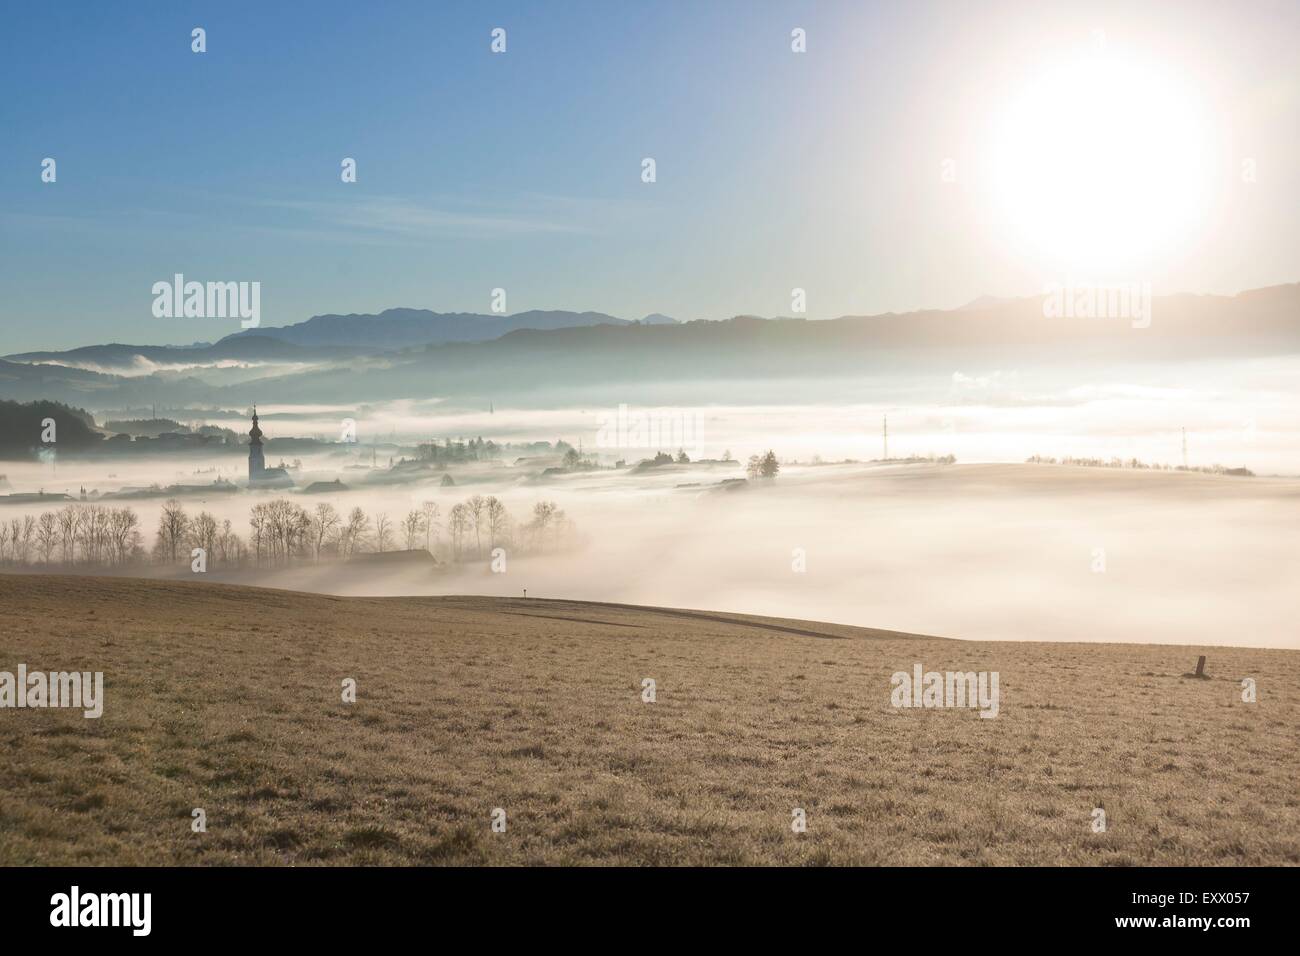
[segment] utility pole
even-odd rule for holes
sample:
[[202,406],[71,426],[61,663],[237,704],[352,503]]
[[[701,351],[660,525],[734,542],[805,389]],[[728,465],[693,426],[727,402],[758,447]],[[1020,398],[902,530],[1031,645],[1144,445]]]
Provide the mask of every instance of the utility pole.
[[1188,458],[1186,433],[1185,426],[1182,429],[1182,462],[1184,471],[1188,469]]
[[883,453],[883,460],[887,461],[889,459],[888,448],[888,439],[887,416],[882,416],[882,431]]

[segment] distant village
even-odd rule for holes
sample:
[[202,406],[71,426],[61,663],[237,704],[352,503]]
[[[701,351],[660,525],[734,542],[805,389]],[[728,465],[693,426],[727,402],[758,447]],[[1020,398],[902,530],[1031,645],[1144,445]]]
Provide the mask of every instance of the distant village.
[[[603,466],[597,458],[563,440],[514,443],[462,437],[436,439],[410,444],[292,437],[268,438],[261,427],[263,417],[252,407],[247,433],[208,424],[185,425],[171,418],[108,419],[101,428],[86,412],[49,402],[37,402],[24,406],[0,401],[0,451],[5,458],[48,463],[51,469],[30,487],[18,490],[0,473],[0,506],[34,504],[233,495],[248,491],[281,491],[309,495],[344,492],[356,488],[435,482],[444,487],[455,485],[452,466],[509,464],[542,479],[612,467],[640,473],[653,469],[688,466],[739,468],[728,452],[722,459],[690,459],[684,451],[658,453],[631,465],[623,459]],[[192,472],[203,480],[116,486],[105,490],[92,487],[59,488],[57,463],[70,457],[80,461],[182,460],[196,459],[208,465]],[[750,477],[774,477],[776,457],[769,452],[769,460],[763,467],[750,462]],[[246,463],[225,469],[211,463],[213,454],[246,457]],[[47,443],[30,440],[49,421],[55,422],[57,439]],[[314,469],[303,468],[303,455],[316,456]],[[337,458],[337,465],[320,465],[321,458]]]
[[[197,443],[200,448],[234,443],[246,449],[247,473],[234,479],[218,474],[211,482],[123,488],[104,493],[82,488],[76,496],[66,492],[14,492],[0,497],[7,504],[52,503],[56,508],[0,521],[0,565],[13,568],[48,567],[109,569],[147,565],[182,567],[202,553],[203,570],[290,565],[299,562],[386,560],[398,559],[444,565],[485,559],[503,544],[522,554],[568,547],[577,539],[572,522],[553,501],[537,500],[526,520],[517,520],[498,497],[472,494],[443,513],[440,503],[426,500],[396,521],[384,512],[368,513],[360,507],[339,509],[324,499],[308,507],[284,497],[262,497],[250,507],[247,537],[237,534],[230,519],[220,520],[207,510],[189,512],[180,498],[188,495],[230,494],[246,490],[293,491],[311,495],[350,490],[341,478],[311,482],[300,488],[295,475],[302,463],[267,465],[265,435],[254,407],[246,442],[240,443],[234,432],[161,431],[140,441]],[[354,443],[345,442],[357,483],[368,486],[427,480],[441,472],[440,487],[454,486],[447,464],[483,462],[511,452],[537,453],[537,461],[585,464],[566,443],[497,444],[479,439],[421,443],[414,451],[417,457],[378,464],[376,447],[370,449],[371,464],[357,463]],[[124,499],[165,497],[152,543],[146,539],[139,517]],[[104,442],[117,444],[138,442],[130,433],[115,433]],[[7,479],[0,475],[0,490],[6,490]],[[328,451],[333,443],[315,443]]]
[[[19,490],[12,488],[6,476],[0,473],[0,504],[133,499],[238,493],[244,490],[294,490],[307,494],[347,491],[354,485],[373,486],[425,481],[441,472],[443,485],[455,484],[447,466],[513,459],[519,465],[536,464],[540,470],[572,470],[580,465],[595,467],[589,459],[574,460],[575,450],[567,442],[498,443],[481,438],[449,438],[404,445],[395,441],[367,443],[292,437],[266,439],[256,408],[252,410],[248,433],[211,425],[188,426],[169,418],[106,421],[101,430],[86,413],[49,403],[31,403],[45,406],[28,415],[26,446],[13,439],[15,429],[0,415],[0,449],[5,458],[49,463],[52,469],[45,487]],[[195,475],[215,474],[212,479],[166,484],[126,485],[102,492],[96,488],[57,489],[57,462],[61,456],[85,460],[117,460],[201,457],[208,462],[214,454],[246,454],[247,467],[232,466],[227,474],[216,465],[194,471]],[[341,457],[332,480],[304,480],[302,456],[311,454]],[[56,421],[58,438],[46,444],[29,440],[38,422]],[[279,457],[274,465],[267,463],[271,452]]]

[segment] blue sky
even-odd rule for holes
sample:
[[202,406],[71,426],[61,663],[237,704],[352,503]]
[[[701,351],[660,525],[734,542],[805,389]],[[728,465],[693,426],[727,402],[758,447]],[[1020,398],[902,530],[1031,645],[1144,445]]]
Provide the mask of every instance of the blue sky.
[[[1099,28],[1114,45],[1187,79],[1209,125],[1213,190],[1194,238],[1125,266],[1163,291],[1227,292],[1300,279],[1296,57],[1297,3],[1055,5],[1049,15],[1036,4],[720,2],[556,3],[60,3],[11,7],[0,42],[1,352],[115,341],[161,343],[209,342],[237,329],[237,321],[153,318],[151,284],[180,272],[199,281],[261,281],[263,325],[289,324],[323,312],[375,311],[398,306],[488,312],[492,288],[506,288],[509,312],[538,308],[594,309],[633,319],[657,310],[683,319],[790,313],[792,288],[806,288],[809,318],[960,305],[980,294],[1034,294],[1058,269],[1008,241],[984,183],[988,117],[1008,90],[1034,81],[1026,63],[1079,50]],[[1259,179],[1243,189],[1232,172],[1243,155],[1258,160]],[[342,158],[358,160],[358,183],[340,182]],[[507,53],[489,52],[492,28],[507,29]],[[57,183],[40,182],[42,158],[57,159]],[[790,51],[790,30],[807,30],[807,54]],[[656,159],[658,182],[641,183],[641,159]],[[207,30],[207,53],[190,52],[193,27]],[[956,182],[940,179],[944,159],[955,161]]]

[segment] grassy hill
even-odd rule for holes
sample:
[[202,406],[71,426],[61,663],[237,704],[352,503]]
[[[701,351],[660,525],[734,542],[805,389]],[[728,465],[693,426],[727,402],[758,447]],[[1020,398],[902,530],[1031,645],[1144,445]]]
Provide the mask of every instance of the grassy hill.
[[[98,721],[67,710],[0,710],[0,864],[1300,864],[1300,800],[1294,784],[1300,652],[1193,647],[968,642],[799,621],[567,601],[484,598],[342,598],[203,583],[0,575],[0,670],[103,670],[105,713]],[[988,721],[970,710],[898,710],[890,706],[890,675],[919,663],[932,670],[1000,671],[1001,715]],[[1242,704],[1238,683],[1247,675],[1258,681],[1259,702]],[[1199,653],[1209,654],[1209,681],[1186,678]],[[500,806],[507,814],[507,832],[493,833],[490,814]],[[795,807],[807,811],[807,833],[790,831]],[[1096,806],[1107,812],[1108,832],[1091,831]],[[193,808],[206,811],[207,833],[191,830]],[[640,699],[646,676],[658,684],[655,703]],[[356,703],[340,699],[345,678],[356,679]]]

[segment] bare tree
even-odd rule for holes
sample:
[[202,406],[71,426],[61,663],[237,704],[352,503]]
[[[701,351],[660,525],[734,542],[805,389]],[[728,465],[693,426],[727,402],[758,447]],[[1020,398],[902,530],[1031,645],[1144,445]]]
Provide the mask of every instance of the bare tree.
[[[36,530],[36,519],[31,515],[25,515],[22,520],[21,529],[20,558],[23,564],[27,563],[30,553],[34,535]],[[19,537],[15,535],[15,541]]]
[[360,507],[354,507],[349,515],[348,522],[344,527],[341,536],[341,549],[346,557],[347,556],[364,549],[365,541],[369,526],[369,519]]
[[218,527],[215,517],[207,511],[202,511],[194,518],[188,529],[188,543],[191,548],[201,548],[214,563],[218,560],[216,544],[218,532]]
[[37,549],[43,563],[48,565],[60,539],[60,531],[59,520],[53,512],[43,512],[40,516],[37,524],[36,537]]
[[312,545],[313,516],[305,509],[296,505],[292,505],[293,513],[293,554],[298,555],[309,555]]
[[115,509],[110,513],[109,527],[110,548],[114,562],[123,563],[129,560],[134,552],[140,545],[141,536],[138,529],[139,521],[138,517],[128,506],[120,509]]
[[35,520],[28,514],[21,519],[17,518],[11,519],[10,526],[10,537],[13,559],[16,564],[26,565],[29,553],[31,538],[35,529]]
[[259,503],[250,508],[249,523],[255,554],[255,559],[258,566],[262,564],[262,558],[267,536],[268,517],[265,503]]
[[111,511],[103,506],[93,505],[80,506],[81,516],[79,530],[83,557],[88,564],[97,565],[104,563],[105,555],[109,552],[111,545],[110,537]]
[[504,503],[494,496],[489,496],[486,501],[486,508],[490,542],[490,548],[495,548],[499,540],[503,539],[508,528],[509,520],[509,515]]
[[273,562],[288,562],[306,552],[311,522],[311,517],[305,510],[287,499],[276,499],[268,503],[256,505],[253,510],[260,520],[260,525],[250,516],[250,523],[256,532],[260,530],[262,540],[265,544],[265,551]]
[[432,501],[426,501],[421,504],[421,510],[424,520],[424,527],[426,542],[426,549],[432,553],[437,543],[438,520],[440,516],[440,512],[438,504]]
[[535,534],[540,546],[544,546],[546,533],[555,518],[558,508],[554,502],[540,501],[534,505],[532,521],[530,525]]
[[375,533],[377,549],[380,553],[386,551],[392,536],[392,526],[391,521],[386,514],[382,513],[375,517]]
[[163,506],[159,521],[158,538],[158,549],[161,555],[171,562],[175,563],[189,526],[189,520],[180,501],[173,498],[166,501]]
[[463,538],[471,524],[471,517],[468,507],[463,503],[458,503],[452,507],[449,513],[449,529],[452,541],[453,559],[459,560]]
[[423,529],[424,517],[420,510],[410,510],[400,524],[405,542],[406,550],[414,550]]
[[466,501],[465,505],[474,530],[476,541],[476,557],[482,557],[481,540],[481,532],[485,523],[486,511],[486,501],[483,496],[476,494]]
[[238,565],[243,559],[243,546],[237,534],[233,532],[230,520],[226,519],[222,524],[221,528],[216,537],[217,554],[219,563],[224,566],[231,566]]
[[313,542],[316,560],[319,561],[324,544],[335,532],[341,522],[341,518],[333,506],[326,502],[320,502],[316,507],[312,521]]
[[283,499],[275,499],[266,504],[267,530],[270,557],[273,563],[288,561],[294,524],[290,503]]
[[57,516],[57,535],[61,550],[62,560],[65,565],[73,564],[75,556],[75,545],[82,518],[82,511],[79,505],[69,505],[61,509]]

